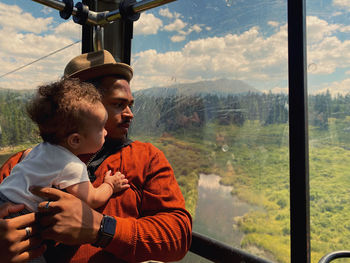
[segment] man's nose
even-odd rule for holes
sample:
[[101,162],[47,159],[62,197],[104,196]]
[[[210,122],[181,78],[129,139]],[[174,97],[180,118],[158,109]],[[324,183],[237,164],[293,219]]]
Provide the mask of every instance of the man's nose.
[[122,115],[125,119],[126,118],[132,119],[134,116],[130,107],[128,106],[123,110]]

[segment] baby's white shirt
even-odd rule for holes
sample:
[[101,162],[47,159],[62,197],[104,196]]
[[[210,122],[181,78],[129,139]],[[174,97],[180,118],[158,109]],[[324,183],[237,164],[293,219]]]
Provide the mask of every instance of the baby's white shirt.
[[0,192],[13,202],[16,203],[25,204],[27,209],[33,211],[37,211],[37,207],[40,202],[44,201],[44,199],[34,195],[29,191],[29,187],[33,186],[52,187],[60,189],[64,189],[72,185],[83,182],[89,181],[86,165],[76,156],[64,147],[44,142],[33,148],[25,158],[12,169],[10,176],[6,177],[0,185]]

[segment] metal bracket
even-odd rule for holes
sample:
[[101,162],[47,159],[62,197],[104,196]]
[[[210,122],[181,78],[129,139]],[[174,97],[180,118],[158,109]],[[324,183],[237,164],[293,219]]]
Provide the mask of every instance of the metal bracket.
[[69,19],[72,14],[73,10],[73,6],[74,6],[73,0],[63,0],[63,3],[65,3],[65,6],[63,10],[59,11],[60,17],[66,20]]
[[88,6],[83,4],[80,2],[78,2],[75,6],[77,10],[77,12],[75,16],[73,16],[73,21],[81,25],[85,25],[88,18],[89,12],[89,8]]
[[138,20],[140,16],[140,13],[138,13],[134,12],[133,7],[133,6],[136,2],[136,0],[123,0],[119,5],[119,10],[123,20],[127,20],[128,21],[133,22]]

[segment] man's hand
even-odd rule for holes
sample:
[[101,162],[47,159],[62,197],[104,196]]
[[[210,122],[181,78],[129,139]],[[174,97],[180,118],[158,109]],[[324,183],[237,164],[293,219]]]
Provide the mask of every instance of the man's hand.
[[101,222],[103,215],[92,209],[84,202],[72,195],[57,189],[51,188],[32,187],[31,189],[32,193],[46,199],[51,200],[49,203],[46,201],[39,204],[38,208],[40,216],[39,217],[40,225],[44,228],[41,232],[41,236],[45,239],[50,239],[68,245],[77,245],[87,243],[92,243],[96,241]]
[[20,211],[24,209],[24,205],[17,205],[6,203],[0,207],[0,262],[26,262],[27,260],[35,258],[43,254],[46,248],[45,245],[40,245],[42,240],[37,236],[34,235],[38,232],[34,225],[35,221],[35,214],[33,213],[28,214],[14,218],[8,219],[2,219],[12,213]]

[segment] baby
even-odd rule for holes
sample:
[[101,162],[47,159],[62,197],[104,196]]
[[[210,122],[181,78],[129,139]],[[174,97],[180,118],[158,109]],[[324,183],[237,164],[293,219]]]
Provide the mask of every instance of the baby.
[[37,211],[38,204],[45,200],[32,194],[29,189],[32,185],[46,187],[52,187],[63,189],[84,201],[92,208],[100,207],[110,198],[112,194],[126,189],[130,187],[124,175],[118,172],[111,176],[111,170],[105,174],[104,181],[99,187],[95,188],[90,182],[86,166],[76,155],[97,152],[104,143],[107,132],[104,128],[107,118],[107,113],[101,101],[100,95],[92,84],[81,82],[77,79],[63,79],[57,82],[39,87],[37,94],[28,105],[27,110],[31,119],[38,125],[43,142],[33,148],[23,160],[12,169],[11,173],[0,186],[0,203],[9,202],[25,204],[26,208],[20,214],[28,213],[32,211]]

